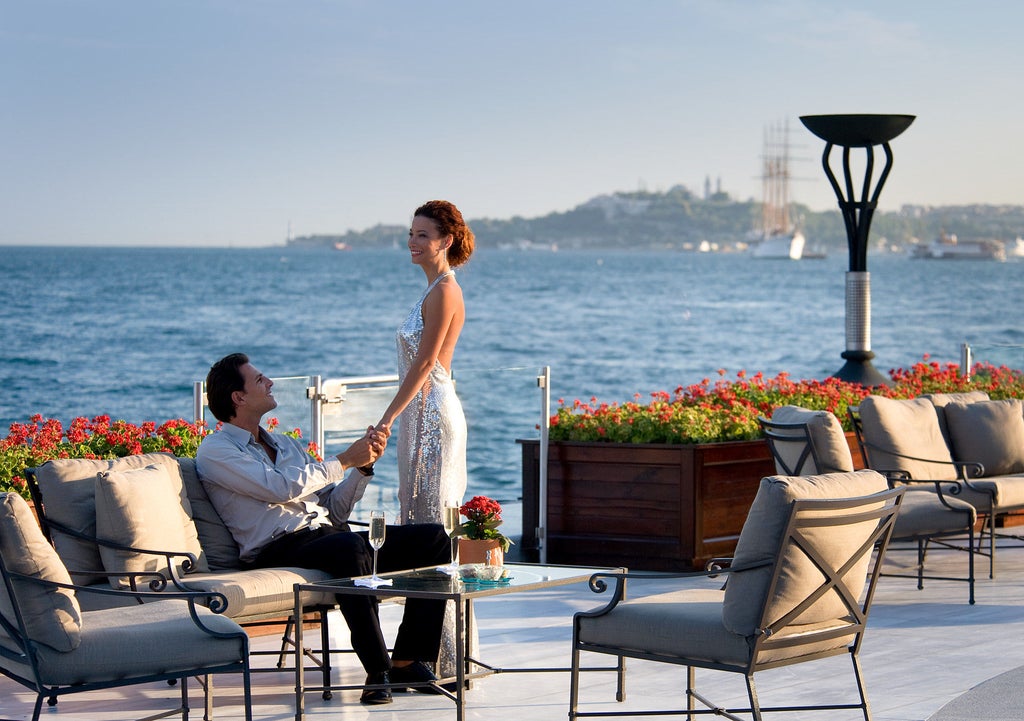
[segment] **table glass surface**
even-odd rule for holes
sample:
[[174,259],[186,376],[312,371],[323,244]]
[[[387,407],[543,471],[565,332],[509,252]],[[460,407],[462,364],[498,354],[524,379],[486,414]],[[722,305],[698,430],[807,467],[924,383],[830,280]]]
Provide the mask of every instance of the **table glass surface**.
[[491,581],[454,576],[432,567],[380,574],[381,578],[392,580],[392,584],[373,588],[356,585],[355,579],[348,578],[301,584],[301,589],[331,592],[355,593],[384,596],[392,594],[428,597],[460,598],[492,595],[561,585],[585,581],[595,573],[609,573],[623,570],[616,568],[559,566],[531,564],[504,564],[505,576],[501,580]]

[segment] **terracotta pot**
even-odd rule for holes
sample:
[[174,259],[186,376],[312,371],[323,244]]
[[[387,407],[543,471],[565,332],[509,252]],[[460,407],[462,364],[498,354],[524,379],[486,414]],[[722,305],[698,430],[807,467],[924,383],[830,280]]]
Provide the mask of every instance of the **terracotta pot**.
[[487,551],[491,551],[491,565],[503,565],[503,552],[500,541],[496,539],[489,539],[483,540],[459,538],[458,548],[460,564],[487,563]]

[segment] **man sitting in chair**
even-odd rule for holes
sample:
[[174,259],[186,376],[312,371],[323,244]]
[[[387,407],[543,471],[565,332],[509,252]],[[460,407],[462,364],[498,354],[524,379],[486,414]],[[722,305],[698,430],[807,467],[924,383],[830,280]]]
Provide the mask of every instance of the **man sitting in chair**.
[[[206,379],[209,408],[223,426],[203,439],[196,456],[197,469],[212,502],[239,546],[241,562],[252,568],[290,566],[319,569],[337,578],[370,575],[372,568],[372,552],[366,532],[350,532],[346,520],[373,475],[373,465],[386,449],[386,438],[372,429],[336,456],[319,463],[309,455],[301,442],[285,434],[272,434],[259,425],[264,415],[277,407],[272,381],[257,370],[243,353],[235,353],[213,364]],[[408,598],[391,659],[380,626],[375,598],[357,595],[338,595],[339,606],[351,632],[351,644],[368,674],[367,685],[392,684],[393,690],[407,690],[401,684],[434,680],[435,676],[424,662],[433,663],[438,657],[445,601]],[[449,559],[449,539],[438,523],[388,527],[386,544],[379,550],[379,570],[390,571],[446,563]],[[392,701],[391,689],[364,689],[360,701],[365,704],[386,704]],[[418,686],[413,690],[438,693],[434,686]]]

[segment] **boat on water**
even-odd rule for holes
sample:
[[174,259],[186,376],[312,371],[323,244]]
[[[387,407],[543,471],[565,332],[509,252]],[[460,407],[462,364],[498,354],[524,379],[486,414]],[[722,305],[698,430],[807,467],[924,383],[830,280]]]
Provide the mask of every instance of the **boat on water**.
[[750,237],[751,256],[755,258],[800,260],[803,256],[806,240],[803,234],[793,222],[789,192],[789,159],[788,122],[780,126],[775,126],[765,130],[762,180],[763,184],[763,193],[761,227],[754,230]]
[[986,260],[1005,261],[1007,256],[1005,246],[1001,241],[989,239],[964,241],[958,239],[957,234],[948,234],[942,233],[939,237],[926,244],[919,244],[912,247],[910,257],[918,259],[969,260]]

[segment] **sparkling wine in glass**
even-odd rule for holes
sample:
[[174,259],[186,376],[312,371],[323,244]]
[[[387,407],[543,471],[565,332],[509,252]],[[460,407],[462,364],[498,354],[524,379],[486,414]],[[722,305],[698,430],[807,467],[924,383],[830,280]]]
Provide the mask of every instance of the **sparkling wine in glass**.
[[385,542],[386,531],[385,516],[384,511],[379,510],[375,510],[370,512],[369,540],[370,544],[374,551],[373,558],[373,568],[372,579],[375,581],[381,581],[377,574],[377,565],[378,551]]
[[443,523],[445,531],[448,533],[451,545],[451,561],[450,565],[453,569],[457,566],[456,555],[456,551],[458,540],[453,534],[455,530],[460,524],[460,512],[458,506],[446,506],[443,510]]

